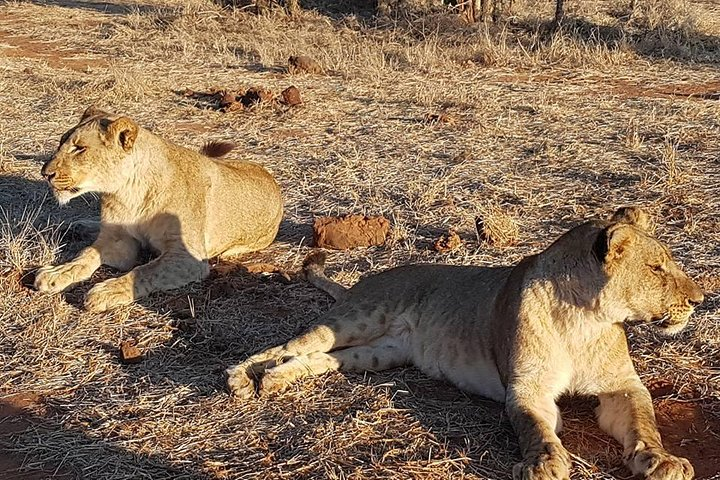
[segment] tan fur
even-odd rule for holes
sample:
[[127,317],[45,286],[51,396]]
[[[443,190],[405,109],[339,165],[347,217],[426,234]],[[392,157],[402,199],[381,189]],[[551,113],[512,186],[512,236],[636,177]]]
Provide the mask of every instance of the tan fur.
[[[59,292],[74,284],[88,279],[100,265],[108,265],[130,273],[95,285],[87,294],[85,305],[88,310],[100,311],[131,302],[154,291],[172,289],[203,278],[209,273],[208,259],[215,256],[245,253],[263,248],[271,243],[277,233],[282,214],[282,201],[279,188],[270,174],[260,166],[249,162],[213,159],[205,155],[221,156],[231,150],[231,143],[208,143],[202,150],[206,155],[173,144],[140,127],[133,120],[89,107],[77,125],[64,134],[57,152],[43,167],[42,173],[48,180],[60,204],[87,192],[102,193],[100,231],[95,242],[67,264],[43,267],[36,274],[35,287],[40,291]],[[136,267],[140,248],[149,248],[159,256],[147,264]]]
[[308,282],[311,283],[329,294],[334,300],[339,301],[343,299],[347,290],[345,287],[327,278],[324,273],[324,269],[326,258],[326,254],[318,250],[308,255],[303,263],[303,272]]
[[[610,221],[590,221],[569,231],[538,255],[528,257],[513,267],[487,268],[470,266],[414,265],[397,268],[366,278],[342,294],[340,300],[309,331],[283,345],[266,350],[227,370],[228,385],[233,394],[244,397],[282,390],[296,378],[337,369],[348,371],[381,370],[411,363],[433,377],[446,379],[463,389],[504,403],[518,437],[523,459],[512,471],[515,479],[569,479],[570,457],[556,434],[562,424],[555,401],[562,394],[586,394],[599,396],[598,420],[601,427],[623,444],[626,462],[631,471],[651,479],[690,479],[694,472],[688,461],[665,452],[656,425],[650,395],[638,378],[630,358],[622,324],[626,319],[652,322],[660,331],[675,332],[685,325],[695,305],[704,299],[699,287],[680,270],[667,249],[643,229],[649,225],[646,214],[634,208],[618,211]],[[317,270],[309,279],[318,279]]]

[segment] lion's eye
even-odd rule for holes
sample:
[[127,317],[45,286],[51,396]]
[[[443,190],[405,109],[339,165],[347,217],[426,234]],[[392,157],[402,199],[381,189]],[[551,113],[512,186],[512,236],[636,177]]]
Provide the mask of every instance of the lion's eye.
[[653,265],[651,264],[647,266],[649,266],[653,272],[657,273],[661,273],[665,271],[665,267],[661,264]]

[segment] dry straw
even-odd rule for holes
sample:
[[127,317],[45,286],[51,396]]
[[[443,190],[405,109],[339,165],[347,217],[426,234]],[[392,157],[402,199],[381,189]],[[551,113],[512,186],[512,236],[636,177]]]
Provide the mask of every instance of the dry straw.
[[[685,333],[673,339],[659,339],[644,327],[628,327],[632,355],[644,382],[668,381],[663,399],[682,398],[715,419],[720,412],[718,282],[720,173],[716,94],[720,8],[711,2],[689,2],[690,9],[668,9],[648,0],[629,18],[614,1],[569,2],[564,30],[554,33],[544,27],[555,2],[516,1],[508,24],[469,26],[437,4],[414,3],[377,19],[343,3],[320,3],[289,18],[276,9],[260,16],[205,1],[148,0],[129,10],[124,2],[1,2],[0,6],[0,204],[5,214],[0,220],[0,399],[16,391],[42,396],[30,428],[0,440],[14,450],[25,467],[67,470],[82,478],[114,480],[148,478],[505,479],[519,458],[518,447],[501,405],[470,396],[409,368],[364,375],[338,373],[300,382],[283,395],[243,402],[229,398],[222,385],[221,370],[253,353],[296,335],[330,306],[328,297],[305,283],[265,274],[249,274],[239,265],[266,261],[296,273],[308,250],[313,217],[349,213],[387,216],[394,226],[388,246],[332,253],[328,260],[328,274],[348,286],[369,273],[416,261],[505,266],[542,249],[569,227],[621,205],[643,204],[654,213],[660,237],[709,294]],[[285,194],[286,216],[277,242],[264,252],[214,264],[209,280],[99,316],[82,311],[82,296],[94,282],[119,274],[106,268],[65,295],[41,295],[23,286],[26,270],[72,254],[92,238],[65,230],[71,222],[98,215],[95,198],[78,199],[62,210],[48,195],[38,169],[83,110],[92,103],[127,114],[172,141],[194,148],[209,140],[230,140],[241,146],[233,155],[260,163],[275,174]],[[628,477],[621,465],[622,449],[595,428],[591,409],[579,409],[564,407],[566,445],[575,454],[574,479]],[[278,94],[292,84],[301,91],[303,106],[222,113],[181,92],[263,86]],[[463,248],[440,254],[429,248],[450,227],[464,232],[478,213],[495,248],[466,241]],[[286,74],[290,55],[307,55],[317,60],[326,74]],[[123,340],[133,340],[146,359],[130,366],[119,362],[118,349]],[[701,439],[707,449],[717,445],[717,422],[676,437]],[[455,122],[424,122],[439,111],[451,116]],[[695,444],[676,446],[671,435],[665,443],[679,453]]]

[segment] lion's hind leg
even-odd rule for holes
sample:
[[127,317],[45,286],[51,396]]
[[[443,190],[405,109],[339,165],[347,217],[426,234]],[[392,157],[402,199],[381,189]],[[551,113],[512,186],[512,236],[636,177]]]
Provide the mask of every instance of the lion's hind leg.
[[405,349],[391,345],[365,346],[352,347],[327,353],[315,352],[308,355],[296,356],[285,362],[267,370],[261,381],[259,391],[260,395],[282,391],[294,381],[303,377],[320,375],[327,372],[336,370],[357,372],[374,371],[380,371],[408,364],[410,359]]
[[254,397],[255,393],[255,381],[259,379],[266,369],[273,367],[289,355],[283,344],[266,350],[250,357],[243,362],[233,366],[225,370],[226,382],[229,390],[234,396],[245,399]]
[[[245,361],[226,370],[227,385],[232,394],[244,398],[251,398],[255,392],[254,384],[268,371],[278,367],[282,364],[292,362],[295,357],[309,358],[313,354],[325,354],[337,349],[370,345],[385,334],[386,326],[385,322],[373,322],[373,316],[368,317],[360,312],[341,306],[332,310],[316,325],[303,334],[290,340],[286,344],[268,349],[250,357]],[[329,360],[321,355],[315,355],[309,363],[311,375],[314,371],[321,373],[333,368],[335,360]],[[296,365],[301,365],[299,360],[284,369],[292,372]],[[299,375],[289,374],[294,379]],[[279,370],[276,374],[282,376]]]
[[[306,333],[292,339],[283,345],[273,347],[252,356],[243,362],[226,370],[227,385],[233,395],[243,398],[250,398],[254,396],[255,390],[254,383],[259,380],[266,370],[274,367],[278,364],[298,356],[303,356],[318,352],[327,352],[333,349],[345,346],[348,336],[339,331],[337,323],[330,320],[330,324],[320,324],[310,328]],[[350,340],[360,340],[350,336]]]

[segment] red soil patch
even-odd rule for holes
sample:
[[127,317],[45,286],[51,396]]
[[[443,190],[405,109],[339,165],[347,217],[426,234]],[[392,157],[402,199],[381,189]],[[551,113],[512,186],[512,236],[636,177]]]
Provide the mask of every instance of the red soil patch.
[[314,245],[321,248],[340,249],[346,249],[356,247],[364,247],[383,244],[389,232],[390,225],[388,220],[383,217],[367,217],[360,215],[349,215],[344,217],[317,217],[313,225],[314,237]]
[[642,85],[616,80],[613,89],[622,96],[626,98],[649,97],[653,98],[674,97],[683,97],[710,100],[720,100],[720,81],[713,81],[696,84],[676,84],[652,86],[646,85]]
[[41,480],[49,478],[64,480],[69,480],[75,477],[70,472],[64,469],[44,469],[24,468],[22,457],[10,453],[5,449],[12,443],[11,435],[24,431],[32,426],[30,410],[42,409],[42,400],[40,396],[32,393],[28,394],[17,394],[0,399],[0,480]]
[[5,57],[27,59],[44,61],[53,68],[68,68],[76,71],[87,72],[92,67],[107,65],[104,60],[92,59],[85,58],[84,52],[78,50],[65,48],[57,42],[40,41],[24,35],[13,35],[6,31],[0,30],[0,54]]
[[720,419],[713,418],[704,411],[699,404],[692,402],[663,399],[655,402],[655,410],[664,445],[671,452],[676,455],[688,458],[693,465],[698,479],[715,477],[720,471]]
[[[704,411],[698,402],[664,398],[655,398],[654,405],[658,425],[663,441],[664,447],[672,454],[687,458],[693,466],[697,480],[715,478],[720,470],[720,419]],[[562,402],[564,428],[561,437],[563,443],[569,451],[595,463],[603,470],[610,470],[621,465],[622,450],[615,440],[603,432],[597,425],[594,413],[595,400],[578,400],[573,398]],[[673,393],[667,382],[655,381],[648,385],[653,397],[663,397]],[[621,477],[630,476],[629,472]]]

